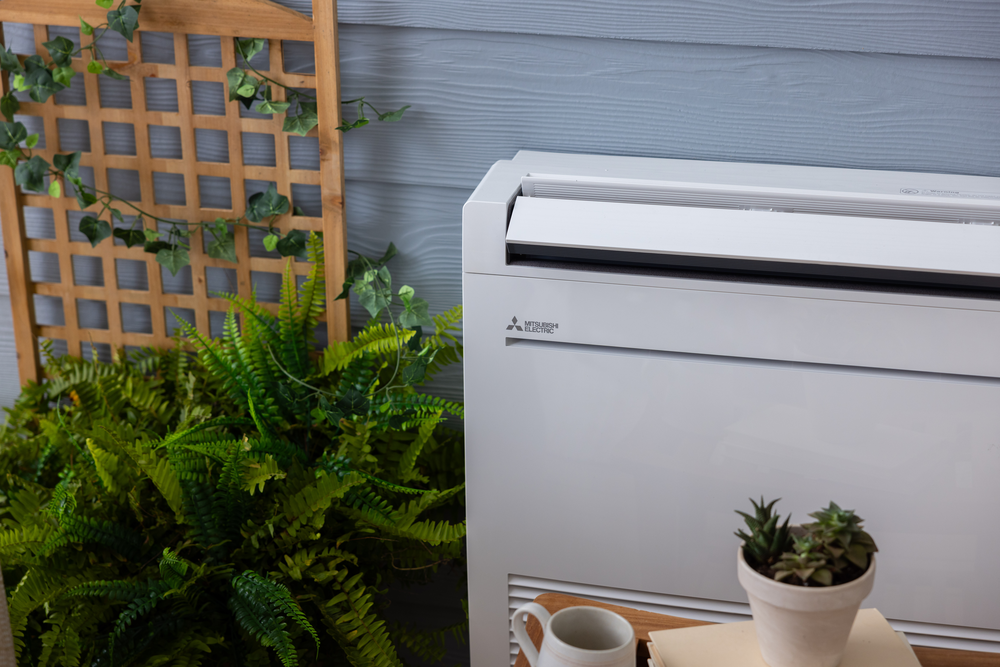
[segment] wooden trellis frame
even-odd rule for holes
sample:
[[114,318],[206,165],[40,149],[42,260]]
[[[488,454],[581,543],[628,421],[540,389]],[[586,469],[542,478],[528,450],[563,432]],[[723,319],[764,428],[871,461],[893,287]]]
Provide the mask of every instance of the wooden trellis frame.
[[[282,216],[278,228],[324,232],[328,297],[326,320],[330,340],[346,340],[350,332],[347,301],[332,301],[343,283],[346,263],[343,156],[340,132],[340,96],[335,0],[313,0],[313,19],[267,0],[143,0],[139,28],[128,48],[128,62],[109,61],[112,67],[130,78],[132,109],[101,108],[99,92],[103,76],[86,73],[89,54],[73,60],[72,67],[85,78],[86,106],[57,105],[54,96],[44,103],[22,102],[19,114],[42,118],[46,148],[37,152],[50,162],[60,147],[58,118],[88,120],[91,150],[82,154],[81,165],[93,168],[96,188],[108,191],[108,168],[137,170],[141,189],[140,208],[160,217],[190,221],[207,221],[238,216],[246,207],[245,179],[276,182],[279,193],[290,195],[292,183],[321,186],[322,217]],[[0,168],[0,208],[21,383],[41,378],[38,337],[65,340],[70,354],[79,355],[90,342],[122,346],[169,346],[165,308],[193,309],[198,330],[210,332],[209,311],[226,311],[228,303],[207,293],[206,267],[235,268],[240,296],[251,295],[251,271],[282,273],[287,260],[251,256],[247,228],[235,228],[237,264],[211,258],[204,251],[200,230],[190,237],[193,294],[163,293],[160,269],[154,255],[105,240],[97,246],[70,240],[67,212],[80,210],[64,189],[62,198],[23,193],[14,183],[13,170]],[[194,115],[190,81],[226,82],[226,72],[236,64],[234,37],[269,39],[270,71],[264,73],[287,86],[316,89],[319,124],[309,135],[318,135],[320,171],[290,169],[288,134],[281,131],[283,115],[267,119],[241,118],[237,102],[227,102],[224,116]],[[80,16],[93,26],[105,22],[105,12],[90,0],[0,0],[0,21],[33,24],[36,51],[44,56],[49,26],[79,26]],[[196,161],[195,129],[223,130],[228,134],[229,164]],[[276,167],[244,166],[241,132],[274,135]],[[315,75],[284,72],[282,40],[313,41],[317,66]],[[198,67],[189,65],[188,35],[219,35],[222,47],[222,67]],[[144,63],[141,54],[142,31],[173,32],[175,65]],[[174,79],[177,83],[178,113],[146,110],[145,82],[147,78]],[[150,152],[148,125],[176,126],[181,132],[182,159],[152,158]],[[135,129],[136,156],[105,155],[102,122],[130,123]],[[224,177],[230,180],[232,209],[201,208],[198,176]],[[153,172],[184,175],[185,205],[156,204],[154,197]],[[61,283],[32,283],[28,258],[29,250],[58,254]],[[55,222],[55,239],[27,238],[24,206],[51,208]],[[145,261],[149,291],[118,289],[116,259]],[[62,297],[65,326],[38,326],[33,303],[35,294]],[[78,325],[77,298],[106,302],[108,329],[84,329]],[[75,285],[72,256],[100,257],[105,286]],[[153,333],[124,332],[120,304],[146,304],[150,309]],[[291,261],[295,274],[307,273],[311,264]],[[284,99],[284,91],[275,87],[275,99]],[[7,77],[2,77],[2,94],[8,91]]]

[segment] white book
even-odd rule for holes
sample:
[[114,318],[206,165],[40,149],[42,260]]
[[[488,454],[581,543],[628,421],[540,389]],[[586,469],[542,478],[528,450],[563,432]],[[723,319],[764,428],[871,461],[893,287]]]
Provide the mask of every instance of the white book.
[[[650,632],[648,647],[650,654],[649,667],[767,667],[759,652],[753,621],[747,621]],[[904,634],[895,632],[877,609],[859,610],[851,631],[840,667],[921,667]]]

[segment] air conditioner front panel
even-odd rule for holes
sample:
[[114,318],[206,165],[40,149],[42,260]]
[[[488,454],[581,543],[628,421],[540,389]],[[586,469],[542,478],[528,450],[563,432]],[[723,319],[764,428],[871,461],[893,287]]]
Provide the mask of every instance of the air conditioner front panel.
[[750,210],[738,210],[519,197],[515,203],[506,236],[508,252],[518,255],[588,261],[658,264],[675,267],[764,272],[814,276],[901,281],[1000,288],[1000,228],[913,220],[852,217]]
[[[995,454],[995,434],[1000,431],[1000,379],[925,372],[791,362],[796,345],[777,345],[789,351],[784,360],[671,351],[671,330],[716,307],[697,300],[714,294],[665,289],[640,292],[621,286],[466,274],[466,390],[470,597],[477,651],[497,651],[489,662],[507,659],[507,610],[494,605],[512,574],[734,602],[746,600],[735,578],[736,510],[762,492],[786,499],[782,508],[797,520],[833,499],[860,512],[879,541],[881,565],[876,590],[867,603],[896,619],[1000,629],[1000,599],[993,587],[976,585],[1000,545],[1000,535],[985,529],[1000,501],[1000,455]],[[927,544],[968,544],[946,573]],[[754,311],[750,301],[732,304],[734,313]],[[484,643],[480,630],[486,626],[493,640]],[[652,335],[669,344],[650,346]]]

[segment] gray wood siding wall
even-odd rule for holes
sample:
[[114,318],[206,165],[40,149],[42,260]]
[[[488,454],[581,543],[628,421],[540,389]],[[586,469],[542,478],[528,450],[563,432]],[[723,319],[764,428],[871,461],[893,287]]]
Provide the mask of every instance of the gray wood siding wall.
[[[379,253],[393,240],[402,252],[392,265],[395,284],[412,284],[437,313],[461,301],[461,205],[492,163],[521,149],[974,174],[1000,177],[1000,4],[992,0],[905,0],[616,0],[514,0],[504,3],[479,0],[344,0],[339,3],[343,94],[347,98],[364,95],[379,108],[412,104],[402,123],[372,125],[345,136],[349,246],[363,253]],[[0,403],[10,404],[16,394],[16,368],[5,275],[0,284]],[[435,390],[449,397],[461,396],[461,370],[456,368],[439,379]],[[307,11],[309,0],[283,0],[283,4]],[[354,303],[353,323],[362,325],[366,313]]]

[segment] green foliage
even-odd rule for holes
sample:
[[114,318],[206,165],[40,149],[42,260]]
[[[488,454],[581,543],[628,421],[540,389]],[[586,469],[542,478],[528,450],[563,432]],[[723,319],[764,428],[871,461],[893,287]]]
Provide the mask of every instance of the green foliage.
[[735,534],[744,540],[743,551],[748,563],[753,567],[774,565],[780,558],[782,554],[791,548],[792,540],[788,525],[790,516],[786,518],[784,524],[777,526],[781,516],[772,513],[772,507],[781,499],[776,499],[766,504],[762,495],[760,504],[750,499],[754,507],[754,516],[741,511],[736,512],[742,516],[750,531],[749,535],[739,529]]
[[778,528],[779,515],[771,513],[776,500],[765,505],[763,496],[759,505],[751,499],[755,509],[754,516],[738,511],[751,530],[750,536],[739,530],[735,534],[744,540],[743,551],[748,564],[762,574],[787,583],[806,586],[816,585],[827,586],[849,582],[861,576],[870,564],[870,555],[878,550],[873,539],[861,526],[862,519],[854,514],[854,510],[843,510],[832,500],[828,508],[810,514],[817,522],[789,528],[790,515]]
[[252,300],[226,295],[232,305],[222,338],[212,340],[190,327],[184,328],[194,349],[142,349],[106,364],[69,357],[52,358],[50,343],[42,346],[48,381],[25,386],[0,437],[0,544],[20,665],[208,665],[401,666],[396,649],[402,644],[421,655],[437,655],[446,630],[421,633],[384,622],[387,586],[421,583],[440,566],[462,563],[464,477],[461,434],[443,425],[445,414],[462,415],[462,405],[418,392],[405,376],[426,349],[436,353],[435,362],[459,357],[454,335],[461,310],[439,314],[433,336],[392,323],[373,322],[353,339],[316,354],[314,330],[325,306],[323,244],[314,237],[305,248],[315,267],[300,288],[288,269],[276,314]]

